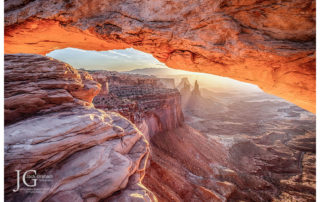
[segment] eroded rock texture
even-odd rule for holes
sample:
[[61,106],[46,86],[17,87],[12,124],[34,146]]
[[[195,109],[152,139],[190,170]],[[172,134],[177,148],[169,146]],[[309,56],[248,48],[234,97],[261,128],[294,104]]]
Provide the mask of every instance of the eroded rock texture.
[[[187,125],[183,126],[171,131],[161,133],[152,137],[150,142],[152,150],[151,154],[150,163],[147,170],[143,182],[157,197],[161,201],[210,201],[214,202],[219,201],[254,201],[258,202],[271,201],[315,201],[315,154],[313,149],[315,148],[315,134],[301,134],[301,137],[294,137],[291,144],[304,145],[301,147],[288,147],[281,145],[287,141],[283,138],[278,136],[271,139],[272,134],[267,135],[258,143],[254,142],[250,139],[238,139],[241,141],[234,143],[230,143],[230,147],[224,145],[207,137],[191,127]],[[268,142],[265,139],[270,138]]]
[[118,49],[130,47],[150,53],[155,57],[169,66],[175,68],[208,73],[230,77],[239,80],[259,85],[265,91],[284,98],[310,111],[315,112],[315,0],[299,0],[287,1],[275,0],[259,1],[255,0],[245,1],[234,0],[198,1],[187,0],[175,1],[134,1],[84,0],[74,1],[55,0],[43,1],[39,0],[31,1],[16,0],[14,1],[5,1],[5,53],[39,53],[43,54],[55,49],[70,47],[94,50],[101,50]]
[[[150,139],[151,151],[150,163],[147,169],[143,182],[157,197],[161,201],[226,201],[230,202],[245,201],[263,202],[268,201],[296,201],[310,202],[315,201],[316,191],[315,139],[316,135],[315,128],[315,116],[308,112],[283,100],[264,93],[250,93],[239,96],[234,93],[211,92],[211,99],[209,89],[200,89],[202,96],[194,97],[195,93],[187,98],[192,102],[184,110],[185,122],[182,126],[170,131],[166,131],[156,134]],[[184,96],[189,96],[182,93],[182,101]]]
[[[315,139],[314,122],[315,116],[295,106],[279,102],[275,104],[268,99],[268,95],[261,93],[255,98],[256,102],[237,102],[237,96],[233,97],[234,104],[229,106],[226,102],[219,103],[223,95],[214,94],[215,99],[210,99],[201,93],[201,87],[196,81],[192,87],[187,78],[183,78],[178,86],[182,99],[186,102],[184,107],[187,123],[184,123],[177,112],[181,112],[180,95],[174,90],[164,88],[160,79],[150,76],[103,71],[89,72],[95,80],[104,85],[105,90],[101,91],[94,99],[95,106],[106,111],[115,111],[122,114],[138,126],[150,141],[150,157],[142,183],[155,194],[159,201],[255,201],[259,202],[270,201],[315,201]],[[258,96],[265,100],[262,105],[257,100]],[[260,119],[264,121],[261,127]]]
[[43,114],[50,112],[57,111],[79,105],[90,105],[94,96],[98,94],[100,89],[100,84],[93,81],[90,75],[83,73],[81,76],[75,69],[68,65],[49,58],[38,55],[23,54],[19,55],[5,55],[5,123],[11,123],[36,114]]
[[236,191],[236,185],[227,181],[241,181],[238,175],[235,171],[228,168],[228,153],[223,146],[215,141],[208,140],[206,137],[187,125],[184,125],[171,131],[166,131],[156,135],[151,138],[152,152],[150,162],[143,183],[155,193],[159,201],[226,201],[232,193]]
[[179,91],[176,89],[170,88],[166,85],[169,80],[169,86],[172,86],[173,80],[168,79],[160,79],[153,76],[121,73],[106,71],[90,71],[90,73],[95,80],[99,82],[102,86],[106,86],[108,83],[108,91],[104,90],[99,93],[93,100],[95,107],[108,111],[112,111],[117,112],[129,119],[148,137],[150,137],[160,132],[172,130],[180,126],[184,120],[181,105],[181,97]]
[[[5,55],[5,108],[7,124],[5,128],[5,197],[7,201],[97,201],[101,200],[116,201],[132,201],[136,200],[153,201],[155,196],[140,183],[144,174],[149,152],[148,143],[141,132],[129,121],[117,113],[107,112],[94,108],[91,102],[94,96],[98,94],[100,86],[90,75],[84,72],[80,75],[78,71],[66,64],[46,57],[35,55],[19,54],[19,55]],[[28,170],[36,170],[38,175],[53,176],[46,180],[38,179],[36,187],[29,189],[21,183],[21,188],[19,192],[12,192],[16,187],[16,170],[21,170],[21,174]]]

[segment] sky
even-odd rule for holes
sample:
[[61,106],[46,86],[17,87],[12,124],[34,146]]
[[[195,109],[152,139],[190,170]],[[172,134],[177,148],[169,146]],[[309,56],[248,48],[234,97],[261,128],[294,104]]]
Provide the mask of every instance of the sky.
[[66,49],[55,50],[46,55],[59,60],[67,63],[76,68],[83,68],[89,70],[101,70],[124,71],[129,71],[134,69],[143,68],[167,68],[166,65],[160,62],[151,55],[131,48],[120,50],[98,51],[90,51],[73,48],[64,48]]
[[257,86],[250,84],[241,82],[228,78],[209,74],[190,72],[179,70],[170,69],[164,64],[160,62],[151,55],[131,48],[120,50],[98,51],[90,51],[73,48],[64,48],[66,49],[55,50],[46,55],[48,56],[67,63],[78,69],[82,68],[88,70],[101,70],[118,71],[120,72],[141,69],[145,69],[141,72],[146,72],[145,68],[160,68],[161,72],[165,72],[166,75],[170,75],[174,78],[178,78],[178,75],[187,75],[191,82],[198,80],[200,85],[203,87],[216,86],[220,86],[223,90],[227,88],[231,89],[251,91],[262,91]]

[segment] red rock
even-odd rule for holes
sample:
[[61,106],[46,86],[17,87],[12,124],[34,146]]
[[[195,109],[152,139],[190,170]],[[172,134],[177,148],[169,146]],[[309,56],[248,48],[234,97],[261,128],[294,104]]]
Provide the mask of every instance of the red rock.
[[[155,201],[154,195],[141,184],[149,154],[149,145],[142,133],[129,121],[117,113],[107,112],[94,108],[91,102],[92,98],[99,92],[100,86],[88,73],[82,72],[81,77],[77,70],[66,64],[49,58],[37,55],[5,55],[5,105],[7,125],[5,127],[4,141],[5,153],[5,201],[59,201],[63,202],[76,201],[96,201],[112,199],[117,201],[122,200],[131,201],[141,197],[148,201]],[[38,181],[35,188],[42,191],[27,192],[21,189],[18,193],[12,191],[16,186],[16,170],[21,170],[21,174],[30,169],[36,170],[38,175],[52,176],[51,181]]]
[[36,114],[40,114],[72,107],[81,103],[84,105],[90,105],[94,96],[98,94],[100,90],[100,84],[96,82],[89,76],[80,76],[77,70],[66,64],[44,56],[25,54],[21,54],[19,55],[5,55],[5,122],[10,123],[18,121],[22,119]]
[[101,92],[93,100],[95,107],[108,111],[112,111],[117,112],[124,116],[133,122],[146,136],[150,137],[160,132],[168,130],[172,130],[181,125],[184,119],[182,114],[180,92],[176,89],[169,88],[163,83],[163,79],[160,79],[153,76],[121,73],[106,71],[90,71],[92,77],[102,85],[108,82],[108,92]]
[[[203,135],[191,127],[184,124],[180,103],[180,95],[177,90],[165,88],[160,79],[154,77],[124,74],[104,71],[93,72],[91,77],[87,72],[78,71],[63,63],[45,57],[33,55],[7,55],[5,64],[6,110],[14,109],[23,115],[11,118],[5,127],[5,198],[9,201],[39,201],[43,200],[54,201],[216,201],[229,201],[242,200],[246,201],[295,200],[315,200],[315,134],[312,128],[312,116],[309,122],[303,122],[310,126],[310,132],[306,133],[305,129],[294,130],[289,127],[289,122],[285,122],[285,132],[273,133],[266,133],[256,137],[242,137],[228,139],[220,143]],[[40,193],[11,192],[15,185],[16,169],[24,171],[33,168],[41,174],[54,175],[53,181],[40,183],[38,188],[50,188]],[[135,117],[139,115],[140,119],[133,119],[134,124],[118,114],[104,108],[111,105],[113,110]],[[99,89],[99,84],[92,79],[97,80],[104,88],[93,102],[97,106],[101,105],[105,111],[96,109],[90,102]],[[42,96],[32,96],[33,92],[38,92]],[[193,93],[194,97],[200,98],[197,93]],[[205,104],[200,102],[195,106]],[[102,98],[109,98],[102,102]]]
[[315,113],[315,82],[316,78],[315,57],[315,0],[297,0],[286,2],[278,0],[256,1],[211,1],[207,0],[200,2],[188,0],[178,1],[135,2],[119,1],[67,1],[37,1],[5,1],[5,53],[33,53],[44,54],[56,49],[71,47],[80,48],[88,50],[100,50],[121,49],[131,47],[151,54],[162,62],[166,63],[169,67],[219,75],[258,85],[265,91],[286,99],[310,111]]

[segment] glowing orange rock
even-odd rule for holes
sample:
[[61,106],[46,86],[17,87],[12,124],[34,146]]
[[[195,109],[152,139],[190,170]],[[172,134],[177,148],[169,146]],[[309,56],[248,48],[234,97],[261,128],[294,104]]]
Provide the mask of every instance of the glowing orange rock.
[[310,111],[315,112],[315,70],[315,0],[300,0],[285,2],[279,0],[258,2],[254,1],[204,1],[200,4],[193,0],[177,1],[145,1],[139,2],[116,1],[72,1],[40,1],[36,0],[28,2],[5,1],[5,53],[35,53],[44,54],[53,50],[68,47],[72,47],[90,50],[100,50],[121,49],[130,47],[150,53],[162,62],[166,63],[169,67],[219,75],[258,85],[265,91],[286,99]]

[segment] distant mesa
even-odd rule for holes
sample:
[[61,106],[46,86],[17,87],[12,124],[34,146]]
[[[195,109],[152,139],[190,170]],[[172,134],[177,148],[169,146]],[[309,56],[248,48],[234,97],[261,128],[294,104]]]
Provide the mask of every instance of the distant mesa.
[[186,94],[190,93],[191,89],[191,85],[187,77],[183,77],[185,78],[182,78],[180,82],[177,87],[177,88],[180,92],[182,94]]

